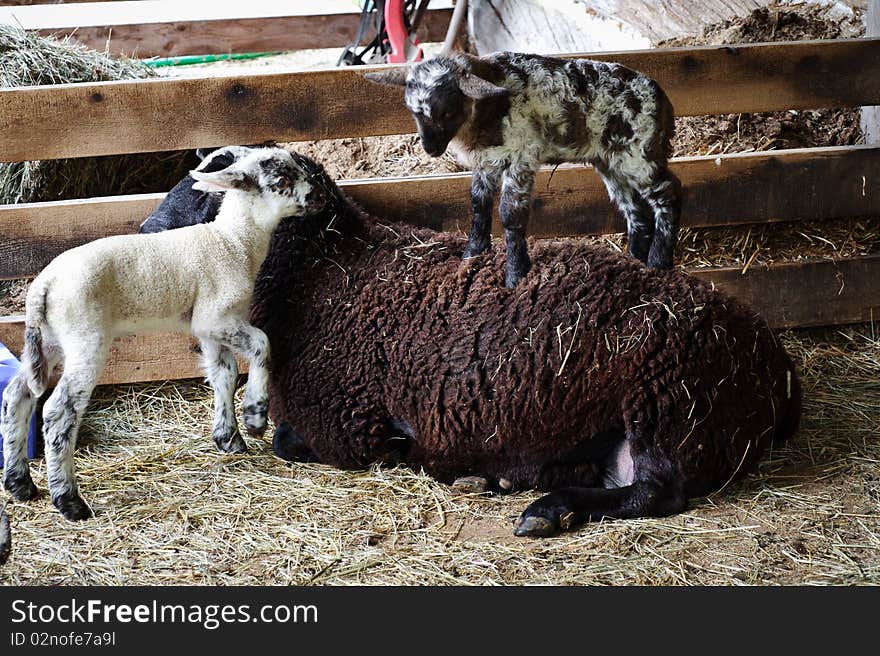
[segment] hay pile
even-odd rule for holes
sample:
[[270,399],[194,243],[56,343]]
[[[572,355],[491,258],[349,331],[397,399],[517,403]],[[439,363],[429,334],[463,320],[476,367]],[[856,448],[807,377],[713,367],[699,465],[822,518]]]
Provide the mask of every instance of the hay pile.
[[[803,372],[805,409],[801,432],[792,442],[765,458],[759,474],[713,498],[698,500],[689,511],[676,517],[603,523],[551,540],[521,540],[512,536],[512,522],[536,493],[492,497],[464,495],[404,467],[347,473],[324,465],[283,463],[272,455],[270,437],[247,440],[250,452],[242,457],[218,454],[210,437],[211,392],[200,384],[159,384],[100,389],[87,412],[76,460],[83,492],[98,514],[94,520],[73,524],[63,520],[47,499],[8,506],[15,541],[12,559],[0,569],[0,583],[7,584],[670,584],[880,584],[880,336],[869,326],[846,329],[790,332],[781,338]],[[36,462],[35,481],[45,491],[45,465]]]
[[[168,152],[78,159],[0,164],[0,203],[7,204],[135,193],[147,193],[168,190],[199,161],[190,152]],[[0,88],[69,83],[80,83],[145,78],[154,75],[149,68],[138,61],[115,59],[72,42],[39,36],[9,25],[0,25]]]

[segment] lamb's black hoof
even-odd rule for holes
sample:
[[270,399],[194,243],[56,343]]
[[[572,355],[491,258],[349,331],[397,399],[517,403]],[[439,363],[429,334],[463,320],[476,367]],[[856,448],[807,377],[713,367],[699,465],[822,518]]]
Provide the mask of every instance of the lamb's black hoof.
[[72,521],[79,521],[91,518],[95,515],[92,510],[78,494],[66,494],[53,499],[52,502],[66,519]]
[[276,456],[288,462],[316,462],[317,459],[302,437],[296,433],[289,424],[280,424],[276,428],[273,440],[273,450]]
[[646,263],[648,267],[661,270],[672,269],[674,264],[672,254],[660,254],[653,251],[649,253]]
[[252,404],[246,405],[243,409],[243,422],[246,430],[249,435],[257,437],[261,436],[265,433],[267,426],[267,401],[259,401]]
[[530,260],[525,260],[512,265],[507,265],[505,283],[506,287],[511,289],[516,287],[519,283],[528,273],[531,268],[531,264]]
[[547,518],[539,516],[528,516],[524,513],[520,518],[517,523],[514,530],[514,534],[519,537],[550,537],[559,533],[559,527],[557,523]]
[[14,500],[21,502],[26,502],[38,498],[40,494],[29,473],[16,477],[8,476],[4,479],[4,486],[11,495]]
[[242,454],[247,452],[247,446],[237,428],[232,435],[224,434],[214,434],[214,441],[220,451],[231,454]]

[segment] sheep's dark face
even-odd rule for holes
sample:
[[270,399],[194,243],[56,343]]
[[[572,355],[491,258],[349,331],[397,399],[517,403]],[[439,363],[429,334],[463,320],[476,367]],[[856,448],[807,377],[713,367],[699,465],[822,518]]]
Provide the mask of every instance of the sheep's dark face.
[[471,104],[459,87],[457,77],[451,73],[445,73],[439,76],[422,76],[426,79],[414,77],[408,81],[406,88],[405,101],[415,120],[423,147],[428,154],[435,157],[443,154],[449,144],[469,117]]

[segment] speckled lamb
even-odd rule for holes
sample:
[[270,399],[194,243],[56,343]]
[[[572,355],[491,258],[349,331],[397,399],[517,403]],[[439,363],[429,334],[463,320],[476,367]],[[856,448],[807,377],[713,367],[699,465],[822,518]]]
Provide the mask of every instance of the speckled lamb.
[[569,60],[507,51],[480,58],[462,54],[435,57],[407,68],[365,74],[371,81],[406,87],[404,99],[415,120],[425,152],[438,157],[449,147],[461,163],[473,168],[471,192],[473,220],[464,258],[476,255],[488,249],[493,201],[500,186],[499,214],[505,231],[507,286],[515,286],[530,267],[526,238],[535,174],[543,163],[587,162],[593,165],[605,182],[610,196],[626,219],[631,255],[655,268],[671,268],[680,218],[680,182],[667,166],[674,129],[674,109],[660,86],[647,76],[618,64],[583,59]]
[[277,231],[256,286],[252,321],[264,330],[271,341],[270,414],[276,423],[275,451],[287,460],[314,460],[344,468],[363,468],[376,461],[402,461],[447,483],[464,476],[486,477],[494,489],[553,491],[526,508],[515,529],[518,535],[547,535],[591,520],[669,515],[684,510],[688,499],[713,492],[753,471],[767,444],[793,434],[800,416],[800,387],[793,365],[764,320],[709,285],[677,271],[652,271],[631,258],[575,240],[533,243],[534,267],[515,290],[501,286],[501,255],[484,254],[463,262],[458,256],[464,241],[458,237],[371,218],[347,200],[319,166],[309,162],[312,178],[330,200],[317,220],[285,222]]

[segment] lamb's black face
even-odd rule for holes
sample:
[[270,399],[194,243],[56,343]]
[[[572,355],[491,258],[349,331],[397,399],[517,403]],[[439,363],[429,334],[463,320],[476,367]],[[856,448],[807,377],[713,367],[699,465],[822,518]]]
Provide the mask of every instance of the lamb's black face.
[[468,118],[469,101],[459,88],[457,80],[454,75],[448,73],[441,76],[415,76],[407,82],[405,98],[406,103],[414,117],[423,147],[428,154],[435,157],[443,154],[451,141]]

